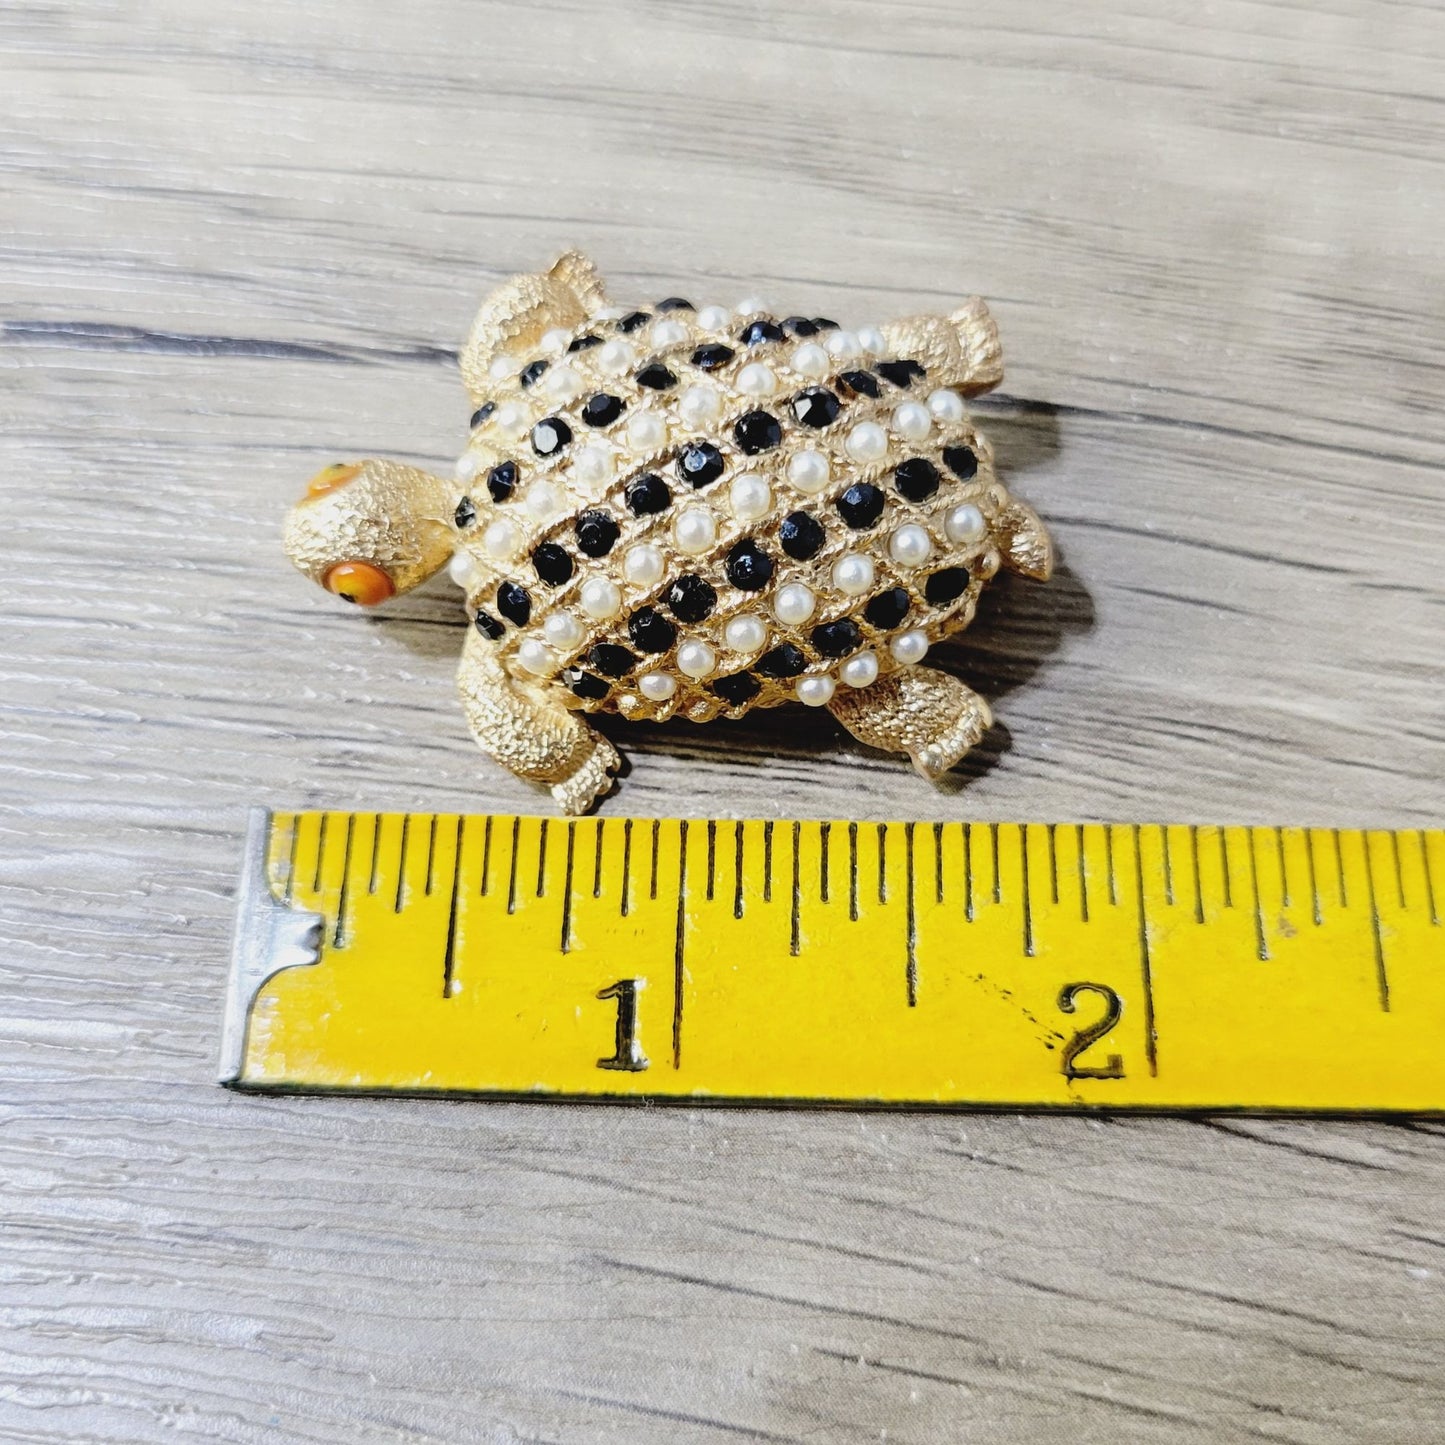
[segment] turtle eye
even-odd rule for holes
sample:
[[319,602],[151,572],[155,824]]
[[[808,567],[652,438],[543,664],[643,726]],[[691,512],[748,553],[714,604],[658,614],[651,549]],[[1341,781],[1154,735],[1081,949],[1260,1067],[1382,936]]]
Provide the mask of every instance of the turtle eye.
[[326,589],[348,602],[365,606],[374,606],[385,601],[395,594],[395,585],[383,569],[371,563],[360,561],[345,561],[333,565],[324,575],[323,584]]
[[307,499],[319,497],[342,487],[354,479],[362,470],[361,465],[337,463],[323,469],[312,477],[307,486]]

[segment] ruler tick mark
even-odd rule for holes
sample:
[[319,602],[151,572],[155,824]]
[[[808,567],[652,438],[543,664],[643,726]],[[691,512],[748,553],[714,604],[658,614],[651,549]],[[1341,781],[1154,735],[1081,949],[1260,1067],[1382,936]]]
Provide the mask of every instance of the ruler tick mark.
[[933,826],[934,858],[935,903],[942,905],[944,898],[943,849],[942,845],[943,823],[935,822]]
[[351,868],[355,815],[349,813],[344,837],[342,877],[337,907],[337,913],[333,935],[333,946],[340,947],[344,944],[344,930],[350,893]]
[[1000,903],[1002,895],[1000,861],[1000,848],[998,827],[994,822],[988,825],[990,835],[993,872],[992,901],[996,904]]
[[792,871],[790,925],[790,955],[796,957],[800,950],[801,839],[801,824],[795,820],[792,826]]
[[329,813],[323,812],[320,817],[319,830],[312,888],[313,894],[321,891],[325,850],[329,819]]
[[1145,1054],[1151,1077],[1157,1077],[1157,1039],[1152,988],[1152,969],[1140,835],[1140,827],[1136,823],[1133,827],[1134,858],[1135,864],[1138,920],[1138,939],[1144,997]]
[[1048,823],[1047,828],[1047,835],[1050,875],[1050,891],[1051,903],[1056,906],[1059,902],[1059,887],[1056,830],[1055,823]]
[[764,902],[771,902],[772,896],[773,848],[773,824],[771,820],[764,823],[764,889],[763,896]]
[[573,876],[576,821],[570,819],[567,824],[567,831],[560,939],[560,952],[565,955],[570,952],[571,941]]
[[887,854],[887,825],[880,822],[877,826],[878,852],[878,875],[877,884],[878,902],[883,905],[888,899],[886,862]]
[[658,896],[658,878],[660,829],[661,825],[660,820],[654,819],[651,830],[651,850],[650,883],[649,898],[655,900]]
[[536,897],[541,899],[544,895],[546,874],[546,860],[550,820],[544,816],[540,821],[538,866],[535,893]]
[[1169,834],[1167,826],[1160,825],[1161,854],[1164,878],[1166,904],[1172,907],[1175,901],[1174,893],[1172,861]]
[[857,822],[849,822],[849,920],[855,922],[859,919],[858,896],[858,867]]
[[1322,909],[1317,877],[1315,854],[1316,831],[1308,828],[1303,834],[1307,864],[1307,874],[1311,898],[1312,920],[1317,927],[1323,925]]
[[429,897],[433,890],[434,880],[433,876],[437,821],[437,816],[434,812],[430,818],[427,860],[424,894]]
[[406,866],[409,838],[410,813],[403,816],[398,858],[396,891],[394,901],[394,912],[400,914],[403,904]]
[[595,851],[592,890],[592,896],[595,900],[601,896],[602,882],[602,868],[604,852],[604,835],[606,819],[598,818],[595,837]]
[[1086,858],[1086,834],[1084,824],[1076,824],[1076,835],[1078,854],[1078,877],[1081,920],[1086,924],[1089,920],[1088,888]]
[[1397,886],[1398,903],[1401,910],[1407,906],[1401,857],[1400,853],[1398,832],[1392,830],[1389,834],[1392,850]]
[[1218,835],[1223,886],[1223,901],[1226,908],[1233,908],[1232,884],[1227,841],[1227,833],[1225,828],[1221,827],[1217,830]]
[[285,902],[289,905],[294,901],[300,826],[300,819],[298,815],[292,815],[288,845],[288,860],[283,892]]
[[1021,879],[1023,901],[1022,916],[1024,953],[1026,957],[1035,957],[1035,945],[1033,928],[1028,846],[1028,823],[1019,826],[1019,840]]
[[511,857],[510,862],[506,912],[509,916],[515,913],[517,899],[517,880],[520,830],[521,820],[519,816],[513,818]]
[[1111,905],[1117,905],[1118,901],[1117,886],[1117,877],[1114,856],[1114,827],[1112,823],[1106,823],[1104,829],[1107,879],[1109,900]]
[[965,919],[971,923],[975,917],[972,857],[972,824],[965,821],[962,832],[965,903]]
[[1291,891],[1288,874],[1286,853],[1283,829],[1277,825],[1275,829],[1277,857],[1281,880],[1282,906],[1288,908],[1292,905]]
[[1259,886],[1255,829],[1251,824],[1247,832],[1251,887],[1254,903],[1254,918],[1256,935],[1257,955],[1260,961],[1269,961],[1270,957],[1264,923],[1263,910]]
[[1382,1011],[1390,1012],[1390,993],[1384,953],[1381,921],[1377,899],[1369,831],[1361,830],[1360,835],[1365,864],[1367,892],[1369,902],[1379,1000]]
[[457,820],[452,884],[447,936],[443,964],[442,997],[447,998],[453,997],[453,983],[455,967],[457,932],[460,904],[460,889],[465,821],[465,817],[459,816]]
[[[674,1003],[672,1027],[672,1060],[674,1069],[680,1069],[681,1039],[684,1003],[686,909],[687,847],[688,822],[682,819],[679,824],[679,851],[678,896],[675,927],[674,970]],[[654,868],[655,872],[656,849],[654,845]],[[654,824],[654,841],[658,825]]]
[[489,876],[492,842],[493,816],[489,814],[486,818],[484,830],[482,863],[479,890],[480,896],[487,897],[489,886]]
[[1194,881],[1194,915],[1196,923],[1200,924],[1204,923],[1204,911],[1202,883],[1197,825],[1191,824],[1189,830],[1192,869]]
[[1433,926],[1440,926],[1440,916],[1438,912],[1425,829],[1419,829],[1417,834],[1430,918]]
[[707,824],[707,869],[705,895],[706,901],[712,901],[714,897],[716,830],[716,822],[710,819]]
[[620,916],[628,917],[630,904],[631,865],[633,819],[629,818],[624,820],[623,877],[620,898]]
[[916,1007],[918,982],[917,943],[917,923],[915,895],[914,824],[910,822],[905,825],[906,899],[906,987],[908,1007]]
[[735,823],[735,878],[733,915],[735,919],[742,919],[744,912],[744,893],[743,889],[744,867],[744,845],[745,831],[743,822],[740,820]]
[[376,893],[379,879],[378,870],[381,833],[381,813],[374,814],[370,869],[367,890],[369,896]]
[[1341,909],[1348,906],[1345,869],[1340,832],[1339,828],[1333,828],[1332,832],[1336,865],[1338,893]]
[[823,821],[820,826],[819,896],[822,903],[829,903],[829,851],[831,824]]

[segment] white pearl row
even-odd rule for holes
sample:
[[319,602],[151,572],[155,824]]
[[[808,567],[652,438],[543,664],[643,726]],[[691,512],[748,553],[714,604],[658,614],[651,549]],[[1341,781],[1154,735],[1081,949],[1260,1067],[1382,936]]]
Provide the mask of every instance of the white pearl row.
[[799,626],[813,616],[816,606],[816,599],[811,589],[802,583],[787,583],[779,589],[774,599],[774,611],[780,622],[790,626]]
[[888,435],[881,426],[873,422],[861,422],[854,426],[847,436],[844,447],[849,456],[858,461],[876,461],[885,456],[888,449]]
[[505,437],[511,439],[517,439],[528,430],[532,421],[532,414],[529,409],[515,402],[505,402],[494,413],[493,422],[498,431]]
[[762,363],[753,362],[746,365],[738,372],[737,385],[739,391],[747,395],[762,396],[772,395],[776,389],[776,377],[771,368]]
[[767,515],[772,505],[772,493],[767,481],[762,475],[755,473],[745,473],[735,478],[729,486],[729,502],[734,516],[741,521],[755,521]]
[[674,541],[680,550],[690,555],[699,555],[709,550],[715,544],[717,533],[716,521],[710,511],[701,506],[692,506],[683,509],[674,520],[673,529]]
[[629,341],[619,338],[615,338],[605,343],[596,353],[596,364],[603,373],[616,376],[627,372],[636,364],[637,354],[635,349]]
[[796,695],[803,704],[813,707],[825,706],[831,699],[835,691],[835,683],[831,677],[824,675],[803,677],[796,685]]
[[814,450],[805,450],[795,454],[788,463],[788,479],[793,486],[805,494],[816,494],[828,485],[831,474],[830,460],[822,453]]
[[677,686],[676,679],[665,673],[654,672],[642,675],[638,680],[638,689],[647,699],[658,702],[665,701],[673,696]]
[[627,446],[635,453],[650,453],[661,449],[666,445],[669,433],[665,419],[655,412],[643,410],[632,413],[628,420],[625,433]]
[[891,420],[892,430],[899,436],[909,441],[920,442],[928,437],[932,429],[932,417],[927,407],[915,401],[908,401],[899,404],[894,410]]
[[945,533],[949,540],[960,545],[978,543],[988,534],[986,521],[980,509],[971,503],[963,503],[950,510],[945,519]]
[[731,314],[725,307],[713,305],[704,307],[696,313],[696,321],[699,328],[708,331],[720,331],[727,327],[731,320]]
[[669,319],[655,321],[650,330],[650,338],[653,346],[661,348],[679,344],[687,340],[688,336],[687,328],[677,321]]
[[597,444],[588,444],[576,448],[572,455],[571,474],[579,482],[590,485],[604,482],[612,477],[614,469],[614,457],[610,450]]
[[890,652],[897,661],[903,664],[913,664],[919,662],[927,653],[929,644],[927,634],[920,629],[911,629],[894,637],[890,645]]
[[483,551],[489,556],[498,560],[508,560],[515,555],[521,544],[521,532],[514,522],[509,519],[498,519],[488,524],[482,533],[481,542]]
[[907,523],[895,529],[889,541],[889,552],[893,560],[903,566],[916,567],[926,562],[932,553],[932,540],[927,531],[917,524]]
[[622,600],[620,591],[614,583],[604,577],[591,577],[585,581],[579,591],[578,598],[582,610],[589,616],[598,620],[605,620],[616,616],[621,611]]
[[693,425],[702,426],[716,420],[721,410],[722,395],[715,387],[700,384],[691,386],[684,391],[678,403],[680,412],[685,421]]
[[803,375],[811,377],[821,377],[829,371],[831,364],[828,352],[821,346],[813,342],[805,342],[797,347],[792,354],[791,365],[793,369]]
[[829,333],[825,343],[825,348],[832,357],[842,360],[855,359],[864,353],[858,338],[853,332],[840,329]]
[[879,667],[877,655],[870,651],[864,651],[856,654],[843,664],[840,670],[841,681],[854,688],[867,687],[877,679]]
[[966,418],[966,411],[962,398],[951,389],[941,388],[931,392],[927,399],[927,406],[934,418],[941,422],[951,424],[962,423]]
[[448,575],[455,584],[468,592],[482,583],[486,575],[481,567],[468,552],[460,550],[452,555],[448,565]]
[[695,679],[705,677],[713,671],[716,665],[716,653],[710,644],[699,640],[691,640],[681,644],[677,650],[677,664],[680,670]]
[[857,596],[869,591],[874,584],[875,572],[872,560],[867,555],[852,553],[840,557],[834,564],[831,575],[834,586],[846,595]]
[[580,644],[586,634],[583,625],[572,613],[561,611],[549,615],[543,623],[543,634],[549,644],[561,651],[568,651]]
[[559,355],[566,352],[571,342],[571,333],[564,328],[553,328],[544,333],[540,342],[540,346],[543,351],[553,355]]
[[519,663],[525,670],[539,676],[546,675],[554,669],[556,660],[555,656],[545,644],[534,638],[524,638],[518,646],[516,655]]
[[464,484],[473,481],[480,468],[480,463],[477,457],[469,451],[458,458],[454,470],[455,477]]
[[562,495],[556,487],[545,481],[536,481],[529,487],[524,497],[523,504],[527,512],[535,521],[544,522],[558,513],[563,505]]
[[663,578],[665,565],[664,558],[659,549],[650,544],[640,543],[629,548],[623,558],[623,575],[628,582],[641,586],[653,586]]
[[882,355],[887,350],[887,344],[882,332],[877,327],[866,327],[858,329],[857,338],[863,351],[874,356]]
[[734,309],[737,316],[746,317],[767,311],[769,308],[765,302],[755,297],[749,297],[739,302]]
[[580,374],[570,366],[559,366],[548,371],[543,378],[542,387],[545,393],[556,400],[565,402],[575,400],[582,392],[584,383]]
[[739,652],[755,652],[763,647],[767,639],[767,628],[763,619],[754,614],[739,614],[728,621],[724,630],[724,640],[729,649]]
[[491,378],[498,381],[506,380],[516,375],[520,369],[520,363],[512,356],[508,354],[500,354],[493,359],[489,365],[488,371]]

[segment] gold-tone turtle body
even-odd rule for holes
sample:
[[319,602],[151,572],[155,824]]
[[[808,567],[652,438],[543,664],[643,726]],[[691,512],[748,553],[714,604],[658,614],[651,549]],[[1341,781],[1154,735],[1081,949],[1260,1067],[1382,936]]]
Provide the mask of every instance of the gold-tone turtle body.
[[[1040,520],[997,481],[991,448],[967,418],[961,398],[996,385],[1002,374],[996,329],[977,298],[949,317],[922,317],[849,332],[826,319],[774,315],[760,305],[695,308],[680,297],[642,308],[609,307],[591,264],[570,252],[548,274],[515,278],[484,303],[461,362],[477,410],[454,483],[383,463],[361,463],[362,486],[322,474],[317,495],[294,510],[288,541],[296,564],[334,590],[373,602],[391,580],[400,591],[437,566],[447,550],[474,620],[459,678],[477,742],[520,775],[549,781],[564,807],[580,811],[606,786],[617,755],[575,714],[606,710],[628,718],[708,720],[792,701],[826,706],[861,739],[908,752],[921,772],[936,778],[989,726],[987,706],[952,677],[918,665],[933,644],[971,621],[980,592],[1001,565],[1046,578],[1053,558]],[[367,537],[384,538],[384,555],[355,555]]]

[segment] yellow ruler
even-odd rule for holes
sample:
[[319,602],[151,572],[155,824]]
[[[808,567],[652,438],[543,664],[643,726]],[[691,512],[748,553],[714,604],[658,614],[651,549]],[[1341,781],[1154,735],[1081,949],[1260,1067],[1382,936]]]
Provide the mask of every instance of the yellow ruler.
[[247,1089],[597,1099],[1043,1108],[1427,1111],[1445,1108],[1445,832],[1134,825],[706,821],[257,811],[249,835],[223,1047],[221,1082]]

